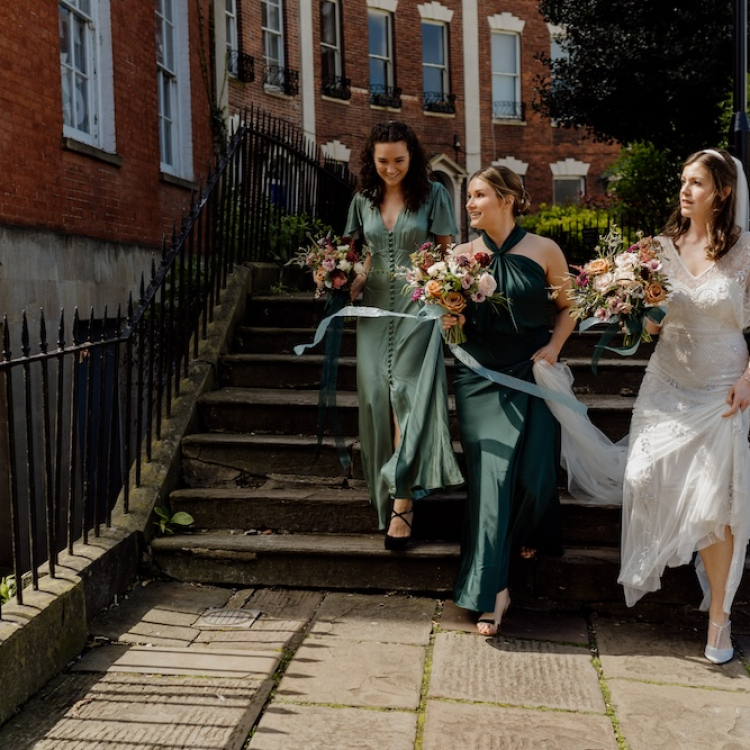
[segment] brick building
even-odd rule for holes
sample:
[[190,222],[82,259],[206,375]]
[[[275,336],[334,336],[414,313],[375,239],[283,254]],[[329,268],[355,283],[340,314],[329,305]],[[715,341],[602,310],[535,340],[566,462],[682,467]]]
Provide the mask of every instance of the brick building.
[[603,194],[605,169],[619,153],[619,148],[583,139],[583,133],[562,129],[539,116],[532,108],[536,78],[546,73],[539,56],[559,55],[559,29],[549,27],[540,16],[536,0],[436,0],[421,3],[394,0],[226,0],[226,30],[217,23],[219,34],[226,32],[229,72],[221,88],[225,110],[230,116],[253,104],[300,126],[327,154],[358,172],[361,147],[372,125],[379,120],[401,119],[410,123],[419,134],[437,175],[453,194],[458,217],[463,216],[464,179],[479,168],[494,163],[506,164],[523,176],[534,203],[563,203],[584,195],[591,197]]
[[126,304],[128,291],[137,291],[142,272],[149,272],[153,253],[159,253],[163,234],[169,235],[214,153],[207,95],[211,82],[200,60],[210,58],[209,1],[166,0],[127,2],[120,0],[60,0],[54,3],[8,4],[0,16],[0,68],[0,166],[4,178],[0,190],[0,313],[8,312],[12,319],[25,307],[33,318],[42,306],[54,320],[63,306],[69,313],[77,305],[86,317],[90,306]]

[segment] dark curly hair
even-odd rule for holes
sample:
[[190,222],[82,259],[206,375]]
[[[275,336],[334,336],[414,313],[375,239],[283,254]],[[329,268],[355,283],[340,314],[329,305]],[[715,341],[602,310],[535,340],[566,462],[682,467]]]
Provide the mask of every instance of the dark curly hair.
[[[709,218],[709,243],[706,249],[707,258],[716,260],[724,255],[738,238],[735,226],[736,214],[734,199],[738,176],[735,163],[728,151],[717,149],[696,152],[689,156],[683,164],[683,170],[694,163],[701,164],[709,173],[713,181],[714,189],[711,214]],[[679,200],[662,233],[675,242],[689,230],[690,219],[682,216]],[[732,189],[725,199],[721,194],[728,185]]]
[[411,211],[416,211],[426,200],[429,194],[432,175],[425,152],[412,128],[402,121],[389,121],[374,125],[362,150],[360,159],[361,163],[358,188],[371,202],[374,206],[381,206],[384,196],[384,184],[377,171],[374,159],[375,144],[405,142],[410,157],[409,168],[403,180],[404,198],[406,208]]

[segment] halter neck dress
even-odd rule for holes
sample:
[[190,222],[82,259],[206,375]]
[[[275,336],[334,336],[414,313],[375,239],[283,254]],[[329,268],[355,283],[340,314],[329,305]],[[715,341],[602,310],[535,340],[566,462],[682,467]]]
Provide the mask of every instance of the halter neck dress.
[[[454,588],[454,603],[464,608],[482,612],[494,610],[496,594],[507,587],[511,552],[524,545],[559,553],[559,509],[558,478],[560,428],[543,399],[486,380],[458,361],[455,367],[455,392],[461,439],[467,469],[468,491],[462,533],[461,560]],[[510,310],[470,302],[465,312],[467,341],[462,347],[485,367],[533,382],[531,355],[551,339],[546,275],[543,268],[531,258],[510,252],[527,232],[517,226],[499,249],[485,233],[481,239],[492,254],[491,269],[501,290],[510,300]]]

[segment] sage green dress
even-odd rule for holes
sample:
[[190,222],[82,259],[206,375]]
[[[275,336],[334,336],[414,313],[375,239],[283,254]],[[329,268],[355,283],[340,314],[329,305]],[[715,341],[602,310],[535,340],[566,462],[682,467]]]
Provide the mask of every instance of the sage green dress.
[[[455,379],[456,402],[468,481],[468,496],[465,509],[459,570],[454,587],[454,602],[460,607],[481,612],[493,612],[497,593],[507,587],[511,552],[523,545],[559,552],[559,511],[558,478],[560,427],[542,399],[486,380],[457,360]],[[491,266],[500,290],[509,298],[512,315],[505,309],[469,303],[463,348],[485,367],[533,382],[531,355],[550,340],[545,270],[529,257],[507,253],[526,233],[517,226],[500,249],[484,234],[484,243],[493,256]]]
[[[364,475],[372,503],[377,512],[380,529],[387,527],[393,498],[421,498],[434,489],[462,484],[463,480],[452,446],[449,428],[446,375],[444,365],[442,328],[439,321],[422,322],[401,318],[359,318],[357,325],[357,384],[359,408],[359,434]],[[427,200],[417,211],[402,210],[391,232],[386,229],[378,207],[362,194],[356,194],[350,206],[345,234],[364,238],[372,257],[372,265],[363,293],[363,305],[396,312],[416,314],[422,305],[401,292],[406,282],[392,277],[397,268],[411,266],[410,254],[436,235],[455,235],[457,229],[449,194],[440,183],[433,182]],[[397,450],[393,446],[393,413],[402,432]]]

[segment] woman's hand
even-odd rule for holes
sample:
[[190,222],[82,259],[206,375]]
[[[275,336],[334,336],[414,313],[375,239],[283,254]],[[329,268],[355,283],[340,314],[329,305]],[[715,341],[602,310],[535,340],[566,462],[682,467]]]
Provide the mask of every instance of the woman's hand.
[[551,365],[554,365],[557,361],[559,354],[559,349],[558,349],[550,343],[536,351],[530,358],[536,363],[541,361],[545,361]]
[[354,301],[359,298],[362,293],[367,277],[367,273],[360,273],[352,280],[350,287],[350,297],[352,301]]
[[462,313],[457,316],[450,314],[444,314],[442,318],[443,329],[447,331],[454,327],[457,323],[462,329],[466,322],[466,318]]
[[722,417],[730,417],[738,411],[743,412],[750,404],[750,381],[744,376],[749,374],[746,371],[734,384],[730,389],[726,401],[730,407],[726,412],[722,414]]

